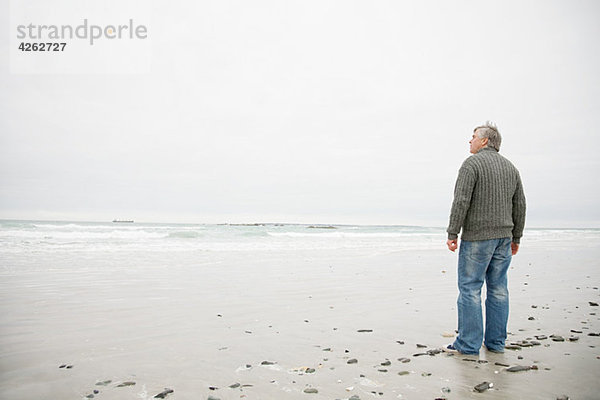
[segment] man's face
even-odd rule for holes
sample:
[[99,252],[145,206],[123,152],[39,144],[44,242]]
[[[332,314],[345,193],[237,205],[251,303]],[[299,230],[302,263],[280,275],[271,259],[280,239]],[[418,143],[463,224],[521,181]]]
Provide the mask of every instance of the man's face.
[[482,139],[477,135],[477,131],[475,131],[470,141],[469,140],[470,148],[470,153],[474,154],[478,152],[479,150],[487,145],[488,140],[487,138],[483,139]]

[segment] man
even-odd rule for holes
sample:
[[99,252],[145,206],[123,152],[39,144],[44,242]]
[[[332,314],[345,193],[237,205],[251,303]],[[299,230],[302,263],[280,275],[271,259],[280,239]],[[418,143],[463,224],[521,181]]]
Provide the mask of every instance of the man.
[[[459,295],[457,303],[458,313],[458,335],[454,343],[447,347],[447,351],[457,351],[463,354],[478,354],[483,340],[485,347],[492,352],[504,352],[509,308],[507,281],[507,272],[513,255],[517,254],[524,227],[526,204],[519,172],[510,161],[499,154],[501,136],[496,126],[488,121],[485,125],[475,128],[470,144],[470,151],[473,155],[466,159],[459,170],[449,222],[447,246],[452,253],[457,249],[458,235],[462,228],[458,265],[458,279]],[[484,280],[487,288],[485,330],[484,336],[481,301],[481,290]]]

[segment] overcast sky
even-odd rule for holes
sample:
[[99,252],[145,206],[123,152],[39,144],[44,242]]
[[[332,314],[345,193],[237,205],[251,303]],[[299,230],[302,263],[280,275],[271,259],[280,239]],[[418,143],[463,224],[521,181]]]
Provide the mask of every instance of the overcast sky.
[[[301,1],[272,0],[154,1],[148,26],[149,72],[128,74],[11,74],[7,39],[0,43],[0,218],[104,221],[120,218],[151,222],[278,222],[446,225],[457,172],[468,151],[473,128],[489,119],[497,123],[503,138],[501,152],[520,169],[528,203],[528,227],[600,226],[599,158],[597,154],[600,101],[600,3],[596,1]],[[3,36],[9,35],[9,13],[0,12]],[[90,16],[80,10],[75,20]]]

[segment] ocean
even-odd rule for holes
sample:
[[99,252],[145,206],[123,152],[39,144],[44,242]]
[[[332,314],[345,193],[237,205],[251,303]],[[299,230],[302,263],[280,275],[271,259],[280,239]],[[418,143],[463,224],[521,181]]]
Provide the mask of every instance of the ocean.
[[[128,251],[135,252],[182,252],[213,253],[251,251],[259,252],[305,250],[352,250],[378,254],[404,250],[445,248],[445,227],[342,225],[318,225],[269,223],[245,224],[183,224],[149,223],[79,222],[63,222],[0,220],[0,254],[17,256],[32,253],[60,253],[79,252],[99,253]],[[526,229],[522,243],[529,245],[551,242],[563,242],[571,240],[595,243],[600,239],[600,229]]]

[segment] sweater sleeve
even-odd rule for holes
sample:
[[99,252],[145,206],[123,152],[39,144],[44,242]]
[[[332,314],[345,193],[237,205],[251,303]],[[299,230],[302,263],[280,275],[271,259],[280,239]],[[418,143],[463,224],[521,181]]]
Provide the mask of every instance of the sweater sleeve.
[[513,235],[512,241],[516,243],[520,243],[520,239],[522,236],[524,228],[526,211],[526,201],[522,184],[520,177],[518,175],[516,189],[512,200],[513,204],[512,211],[512,216],[514,227],[513,226],[512,237]]
[[447,231],[448,235],[448,239],[453,240],[458,238],[458,235],[463,225],[467,212],[469,208],[474,187],[475,187],[476,179],[475,173],[464,162],[459,171],[454,191],[454,198],[451,210]]

